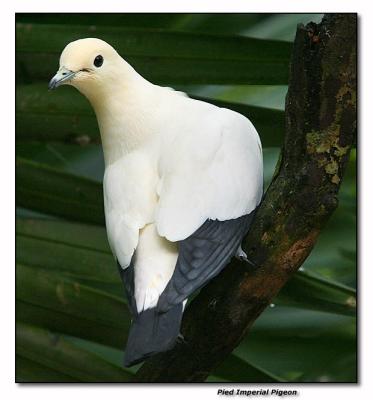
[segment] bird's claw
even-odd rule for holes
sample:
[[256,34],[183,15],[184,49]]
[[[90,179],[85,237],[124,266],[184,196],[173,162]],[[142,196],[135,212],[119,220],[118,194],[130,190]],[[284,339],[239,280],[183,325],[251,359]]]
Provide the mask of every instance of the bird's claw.
[[248,259],[247,255],[243,250],[241,246],[240,245],[236,253],[236,258],[250,265],[250,269],[255,270],[259,268],[259,267],[256,263],[249,259]]
[[184,344],[188,344],[188,343],[184,337],[181,333],[179,333],[176,340],[178,344],[179,343]]

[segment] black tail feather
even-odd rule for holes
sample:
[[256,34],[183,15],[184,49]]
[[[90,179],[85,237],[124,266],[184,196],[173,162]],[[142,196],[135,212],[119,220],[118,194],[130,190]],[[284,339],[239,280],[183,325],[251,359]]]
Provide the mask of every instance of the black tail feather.
[[132,324],[127,342],[124,360],[124,366],[129,367],[140,362],[149,357],[157,353],[166,351],[172,348],[175,344],[179,334],[183,311],[183,304],[181,303],[176,305],[168,311],[164,313],[158,312],[156,308],[148,309],[136,315]]

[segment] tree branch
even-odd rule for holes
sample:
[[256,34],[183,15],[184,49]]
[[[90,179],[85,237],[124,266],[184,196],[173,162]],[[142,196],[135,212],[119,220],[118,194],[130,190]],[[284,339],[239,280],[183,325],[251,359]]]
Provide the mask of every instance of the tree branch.
[[306,26],[298,26],[291,63],[289,87],[286,102],[286,136],[282,152],[274,178],[257,213],[251,229],[244,242],[244,249],[250,258],[261,267],[252,273],[244,263],[234,260],[209,284],[200,293],[185,312],[182,329],[186,342],[177,344],[171,351],[155,356],[144,364],[135,376],[135,382],[203,382],[213,369],[229,355],[247,333],[254,322],[310,253],[322,228],[337,206],[337,195],[351,148],[354,144],[356,132],[356,14],[333,14],[325,16],[320,24],[311,23]]

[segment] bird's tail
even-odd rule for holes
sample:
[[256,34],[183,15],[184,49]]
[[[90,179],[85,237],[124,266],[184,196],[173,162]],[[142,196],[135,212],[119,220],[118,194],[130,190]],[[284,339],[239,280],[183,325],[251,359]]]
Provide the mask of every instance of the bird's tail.
[[163,313],[158,312],[156,307],[148,309],[136,315],[132,323],[127,342],[124,360],[124,365],[127,367],[134,365],[155,354],[169,350],[173,347],[179,334],[183,311],[183,304],[181,303],[176,305],[168,311]]

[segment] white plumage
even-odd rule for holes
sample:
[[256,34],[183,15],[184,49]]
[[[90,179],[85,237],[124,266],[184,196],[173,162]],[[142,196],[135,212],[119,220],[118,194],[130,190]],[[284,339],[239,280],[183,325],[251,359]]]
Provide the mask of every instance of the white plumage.
[[[100,129],[106,166],[104,180],[105,217],[108,237],[111,248],[122,268],[127,268],[132,261],[134,265],[134,293],[138,312],[155,307],[161,294],[172,277],[178,256],[178,242],[190,237],[208,219],[224,221],[238,218],[253,211],[261,201],[263,176],[261,144],[257,132],[249,120],[238,113],[203,102],[191,99],[183,93],[148,83],[106,43],[97,39],[83,39],[70,43],[60,57],[60,70],[50,84],[56,86],[63,82],[74,86],[88,98],[95,111]],[[94,61],[99,54],[103,59],[103,65],[96,68]],[[72,76],[65,80],[66,73]]]

